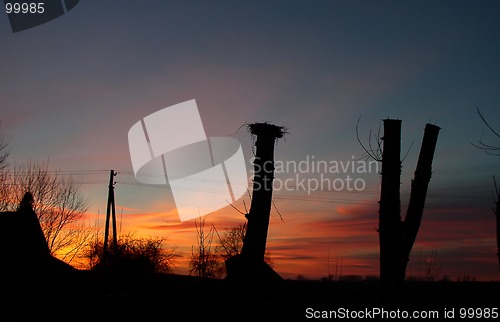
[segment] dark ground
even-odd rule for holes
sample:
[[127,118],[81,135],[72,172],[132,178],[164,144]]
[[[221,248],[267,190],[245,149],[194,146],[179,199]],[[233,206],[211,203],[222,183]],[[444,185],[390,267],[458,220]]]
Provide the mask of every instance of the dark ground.
[[251,291],[247,294],[233,287],[225,280],[208,280],[190,276],[170,274],[159,274],[151,276],[130,276],[113,277],[88,271],[78,271],[64,274],[25,277],[21,279],[11,278],[4,285],[0,321],[32,321],[34,317],[47,321],[72,321],[77,320],[90,321],[145,321],[153,318],[159,321],[209,320],[226,321],[270,320],[283,321],[312,320],[306,318],[306,311],[308,307],[318,310],[334,310],[341,308],[352,310],[361,310],[377,308],[408,310],[438,310],[442,318],[444,310],[465,308],[496,307],[499,311],[500,303],[500,282],[407,282],[405,296],[401,297],[400,302],[392,306],[382,305],[378,299],[378,281],[345,282],[300,280],[285,280],[274,286]]

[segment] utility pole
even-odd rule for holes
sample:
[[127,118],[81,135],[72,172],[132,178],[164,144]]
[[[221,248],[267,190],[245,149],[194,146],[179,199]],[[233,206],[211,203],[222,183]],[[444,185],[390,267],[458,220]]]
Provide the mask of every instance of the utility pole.
[[114,186],[115,183],[113,179],[118,174],[114,170],[110,170],[110,173],[108,189],[108,197],[106,218],[105,229],[105,234],[103,247],[102,262],[105,264],[108,258],[108,250],[109,230],[109,226],[110,216],[112,216],[113,242],[112,246],[113,248],[113,253],[116,254],[117,248],[117,240],[116,217],[115,207]]

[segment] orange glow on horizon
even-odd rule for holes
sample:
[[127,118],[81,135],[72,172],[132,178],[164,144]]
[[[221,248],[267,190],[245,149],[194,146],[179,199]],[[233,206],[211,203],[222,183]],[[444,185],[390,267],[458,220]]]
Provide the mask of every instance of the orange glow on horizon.
[[[379,219],[375,208],[362,205],[338,205],[334,214],[326,213],[317,217],[326,219],[311,221],[307,214],[300,212],[285,212],[281,218],[274,213],[271,218],[268,234],[267,247],[272,259],[273,268],[284,278],[294,279],[301,275],[308,279],[319,279],[323,277],[345,275],[378,276],[379,263],[378,256],[379,249],[377,228]],[[456,254],[463,248],[483,246],[486,254],[489,250],[494,253],[495,237],[484,232],[484,238],[480,239],[475,236],[468,238],[457,238],[461,231],[472,228],[470,222],[466,219],[455,221],[453,226],[437,219],[449,212],[455,214],[454,210],[442,209],[431,209],[424,214],[420,231],[414,246],[407,272],[408,277],[418,275],[424,265],[428,265],[433,252],[441,264],[440,275],[448,275],[453,278],[465,275],[475,276],[479,279],[493,280],[499,277],[488,275],[482,276],[479,270],[475,275],[473,267],[453,267],[452,261],[467,262],[466,258],[458,258]],[[191,255],[198,243],[195,220],[180,222],[175,210],[164,212],[125,212],[117,216],[117,228],[120,235],[130,233],[138,237],[152,237],[165,238],[165,247],[175,250],[180,256],[175,262],[174,273],[188,275]],[[221,234],[224,230],[245,222],[245,217],[230,206],[218,212],[205,216],[205,234],[213,227]],[[485,258],[484,254],[466,253],[467,258],[475,263],[479,261],[485,265],[497,265],[496,257]],[[105,214],[85,214],[86,221],[97,220],[99,234],[104,235]],[[490,223],[482,221],[477,221],[477,231],[485,231]],[[217,243],[217,235],[214,233],[213,246]],[[463,214],[474,210],[462,210]]]

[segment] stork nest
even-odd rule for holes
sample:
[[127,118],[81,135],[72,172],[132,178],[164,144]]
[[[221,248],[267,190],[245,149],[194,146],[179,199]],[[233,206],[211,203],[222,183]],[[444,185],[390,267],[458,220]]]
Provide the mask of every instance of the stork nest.
[[257,122],[255,123],[247,124],[248,131],[253,135],[260,136],[265,136],[269,137],[282,138],[284,135],[288,133],[288,128],[283,126],[278,126],[270,123],[264,122]]

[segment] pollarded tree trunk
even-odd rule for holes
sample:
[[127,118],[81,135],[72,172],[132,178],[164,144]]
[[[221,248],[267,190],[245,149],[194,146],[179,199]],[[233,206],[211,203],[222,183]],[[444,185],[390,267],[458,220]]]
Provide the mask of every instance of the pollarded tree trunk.
[[250,210],[247,216],[248,223],[241,254],[258,261],[264,261],[270,214],[272,204],[272,200],[274,173],[274,152],[275,140],[283,136],[282,128],[275,125],[258,123],[250,125],[250,132],[258,137],[255,143],[256,149],[256,156],[254,162],[254,171],[253,190]]
[[400,255],[401,232],[400,199],[400,188],[401,166],[400,154],[401,146],[401,120],[387,119],[384,122],[384,129],[382,163],[381,197],[379,203],[379,228],[380,266],[380,279],[382,295],[392,294],[396,292],[399,286],[400,276],[399,262],[401,262]]
[[431,124],[426,124],[424,136],[414,177],[412,181],[409,205],[404,221],[401,220],[400,205],[400,184],[401,166],[400,155],[401,133],[401,120],[385,119],[384,124],[384,136],[383,141],[381,195],[379,209],[380,271],[381,294],[384,301],[391,301],[400,299],[405,278],[407,265],[412,248],[419,230],[426,199],[427,191],[432,172],[432,162],[440,128]]
[[414,177],[412,181],[410,198],[403,227],[402,254],[402,271],[404,280],[407,265],[411,251],[419,230],[424,209],[428,187],[432,174],[432,163],[437,142],[438,134],[440,129],[437,125],[426,124],[424,135]]
[[250,210],[247,216],[248,222],[241,253],[226,260],[227,276],[229,280],[235,280],[239,283],[244,282],[245,287],[258,287],[262,282],[281,278],[270,266],[265,263],[264,258],[266,247],[270,214],[272,203],[273,184],[274,174],[274,149],[276,139],[284,136],[284,128],[276,125],[265,123],[254,123],[249,125],[250,132],[258,138],[255,143],[256,149],[256,154],[254,162],[254,172],[252,197]]

